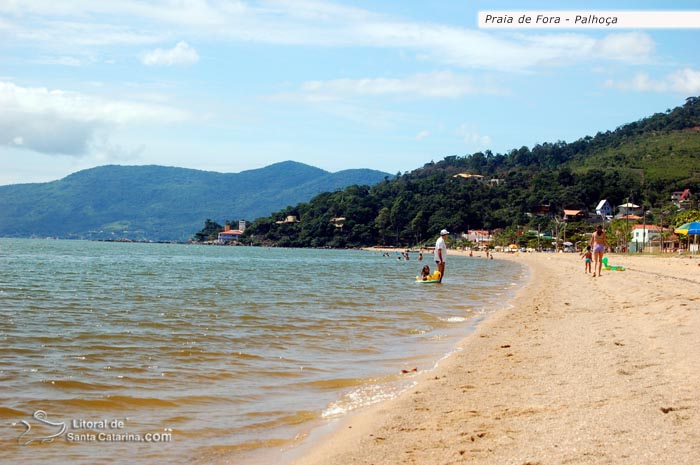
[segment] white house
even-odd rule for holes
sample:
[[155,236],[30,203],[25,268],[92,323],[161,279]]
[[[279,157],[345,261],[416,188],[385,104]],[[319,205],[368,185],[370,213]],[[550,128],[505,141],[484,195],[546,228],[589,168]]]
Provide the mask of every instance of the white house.
[[642,214],[642,208],[638,205],[628,202],[618,206],[619,213],[617,217],[621,218],[628,216],[638,216]]
[[604,219],[608,219],[612,218],[614,211],[610,203],[606,199],[602,199],[598,204],[596,208],[596,214]]
[[656,242],[657,248],[659,245],[659,240],[661,236],[662,230],[661,226],[648,224],[647,225],[641,224],[633,224],[631,244],[630,247],[632,251],[637,251],[644,250],[651,245],[652,242]]

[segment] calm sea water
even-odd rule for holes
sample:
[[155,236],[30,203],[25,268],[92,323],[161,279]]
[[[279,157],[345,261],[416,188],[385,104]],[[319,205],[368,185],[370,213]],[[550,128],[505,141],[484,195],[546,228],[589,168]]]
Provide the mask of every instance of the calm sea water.
[[412,375],[401,370],[430,369],[485,315],[503,308],[524,272],[516,263],[450,256],[443,285],[422,285],[413,282],[424,262],[389,259],[376,252],[283,249],[0,239],[0,445],[3,463],[81,464],[106,463],[152,464],[158,462],[174,464],[264,462],[279,451],[293,448],[315,427],[354,410],[396,395],[411,384]]

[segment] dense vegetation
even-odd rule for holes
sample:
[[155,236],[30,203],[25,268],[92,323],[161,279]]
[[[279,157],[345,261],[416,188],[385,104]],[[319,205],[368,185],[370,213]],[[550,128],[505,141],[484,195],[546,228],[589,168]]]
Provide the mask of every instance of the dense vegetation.
[[[649,213],[647,220],[672,224],[677,212],[670,203],[671,192],[688,188],[697,195],[700,188],[700,97],[692,97],[682,106],[606,132],[586,137],[571,143],[557,142],[515,149],[505,154],[494,154],[489,151],[463,156],[450,156],[371,187],[355,185],[344,189],[320,194],[309,201],[285,208],[268,217],[257,219],[248,229],[243,239],[248,243],[303,247],[351,247],[371,245],[410,246],[434,238],[442,227],[460,233],[472,229],[503,229],[511,232],[533,230],[560,230],[562,209],[582,209],[593,213],[600,199],[606,199],[614,206],[630,201],[643,206]],[[544,205],[548,206],[549,215],[533,215]],[[483,179],[456,177],[460,173],[483,176]],[[295,216],[300,221],[279,223],[288,216]],[[570,226],[572,232],[586,227]]]
[[47,183],[0,186],[0,237],[49,237],[96,239],[169,240],[187,240],[206,218],[226,219],[235,216],[249,221],[294,203],[307,200],[318,193],[358,183],[373,184],[385,178],[389,174],[371,170],[350,170],[332,173],[297,162],[282,162],[260,169],[228,174],[159,166],[105,166],[77,172],[61,180]]

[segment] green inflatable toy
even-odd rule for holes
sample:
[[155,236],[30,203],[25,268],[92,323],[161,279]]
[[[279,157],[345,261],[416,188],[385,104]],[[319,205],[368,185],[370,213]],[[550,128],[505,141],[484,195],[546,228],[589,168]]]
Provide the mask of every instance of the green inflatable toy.
[[616,266],[608,265],[608,259],[609,258],[605,257],[602,259],[602,263],[605,270],[624,271],[625,271],[625,267],[623,266]]

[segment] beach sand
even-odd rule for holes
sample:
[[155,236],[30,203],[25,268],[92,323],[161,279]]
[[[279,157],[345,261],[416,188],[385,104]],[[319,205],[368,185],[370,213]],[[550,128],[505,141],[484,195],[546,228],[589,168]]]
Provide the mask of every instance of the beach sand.
[[[578,254],[496,254],[496,258],[524,262],[531,270],[529,283],[517,294],[510,309],[497,312],[460,343],[461,350],[430,371],[411,375],[419,384],[397,398],[376,405],[344,419],[293,463],[297,465],[400,464],[440,465],[453,464],[545,465],[564,464],[700,464],[700,265],[700,259],[609,255],[609,264],[626,266],[626,271],[605,271],[597,278],[584,273],[584,264]],[[444,287],[449,290],[450,267],[448,261]]]

